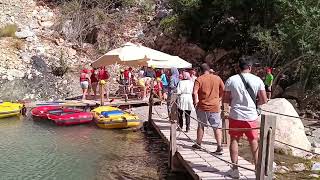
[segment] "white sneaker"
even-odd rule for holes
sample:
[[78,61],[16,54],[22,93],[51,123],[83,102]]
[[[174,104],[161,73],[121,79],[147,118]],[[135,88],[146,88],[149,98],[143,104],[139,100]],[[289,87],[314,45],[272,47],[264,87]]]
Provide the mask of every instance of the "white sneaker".
[[231,177],[231,178],[238,179],[240,178],[239,170],[237,169],[229,169],[231,170],[227,171],[227,175]]

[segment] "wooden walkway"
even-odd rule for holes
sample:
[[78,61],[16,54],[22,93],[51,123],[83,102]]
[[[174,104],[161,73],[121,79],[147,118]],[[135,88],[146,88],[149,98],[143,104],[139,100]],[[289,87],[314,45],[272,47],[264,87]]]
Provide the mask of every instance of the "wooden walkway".
[[[25,104],[27,108],[31,108],[39,106],[52,105],[63,106],[68,107],[88,107],[86,106],[93,107],[100,106],[100,101],[98,100],[63,100],[61,101],[44,101],[30,102],[26,102]],[[133,105],[131,106],[140,105],[147,105],[149,101],[148,100],[134,99],[130,99],[127,101],[126,101],[123,99],[114,99],[114,101],[113,102],[105,101],[104,104],[106,106],[112,106],[116,107],[123,106],[128,106]],[[160,102],[158,99],[153,100],[157,103]]]
[[[209,180],[214,180],[233,179],[227,176],[227,171],[231,169],[231,166],[225,162],[222,161],[210,154],[201,150],[196,150],[191,147],[194,143],[186,135],[181,132],[177,131],[177,156],[180,162],[191,175],[195,179]],[[171,124],[166,117],[168,116],[166,112],[166,106],[155,106],[153,110],[152,120],[151,122],[156,130],[165,141],[169,144],[170,138],[170,128]],[[205,134],[203,140],[202,147],[210,151],[215,151],[216,149],[215,141],[212,128],[205,128]],[[240,179],[256,179],[255,173],[251,171],[239,168],[240,174]],[[197,122],[191,119],[190,130],[187,134],[191,139],[196,140],[196,134]],[[256,168],[251,163],[245,160],[241,157],[239,157],[239,165],[252,169]],[[224,154],[219,157],[226,161],[231,162],[228,148],[224,146]],[[195,118],[195,112],[191,115]]]

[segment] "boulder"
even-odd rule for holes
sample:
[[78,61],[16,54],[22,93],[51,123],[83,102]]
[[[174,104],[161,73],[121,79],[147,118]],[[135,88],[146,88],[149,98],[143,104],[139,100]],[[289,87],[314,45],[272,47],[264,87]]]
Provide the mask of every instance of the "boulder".
[[7,72],[7,76],[9,77],[13,77],[13,79],[16,78],[23,78],[25,76],[24,72],[14,69],[8,69]]
[[320,163],[318,162],[314,162],[311,169],[313,171],[320,171]]
[[305,171],[306,170],[306,166],[302,163],[297,163],[299,164],[295,164],[293,165],[293,169],[296,173],[297,172]]
[[[287,116],[272,114],[274,113],[262,112],[267,115],[271,115],[276,117],[276,135],[275,139],[288,144],[310,151],[311,149],[311,144],[308,139],[305,133],[304,128],[302,121],[298,118],[288,117]],[[292,116],[299,117],[297,113],[291,103],[287,100],[283,98],[279,98],[277,99],[272,99],[266,104],[261,107],[263,111],[264,110],[283,114]],[[306,152],[275,142],[275,150],[278,151],[283,152],[286,154],[290,154],[294,156],[302,157],[306,156]]]
[[35,35],[34,32],[30,31],[32,30],[25,29],[19,32],[17,32],[16,31],[15,36],[20,39],[24,39],[28,37],[33,37]]

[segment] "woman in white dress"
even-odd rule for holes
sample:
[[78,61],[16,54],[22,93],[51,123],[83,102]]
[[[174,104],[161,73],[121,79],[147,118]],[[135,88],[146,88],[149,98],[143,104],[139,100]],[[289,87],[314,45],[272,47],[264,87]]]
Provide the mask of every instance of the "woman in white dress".
[[178,108],[179,114],[178,112],[179,118],[179,123],[181,130],[183,127],[183,114],[185,114],[186,124],[186,131],[187,133],[190,129],[190,117],[191,111],[195,110],[194,109],[193,100],[192,96],[194,83],[191,79],[190,74],[187,72],[183,72],[183,80],[180,81],[177,87],[178,101]]

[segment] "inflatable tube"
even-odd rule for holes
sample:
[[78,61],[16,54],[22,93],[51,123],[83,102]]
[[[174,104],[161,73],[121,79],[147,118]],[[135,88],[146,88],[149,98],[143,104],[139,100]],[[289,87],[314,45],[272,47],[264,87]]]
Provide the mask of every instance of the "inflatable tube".
[[127,112],[125,112],[118,108],[107,106],[101,106],[97,108],[93,110],[92,109],[94,119],[97,126],[101,128],[111,129],[130,128],[138,127],[142,124],[138,116]]
[[62,111],[62,107],[60,106],[38,106],[40,107],[33,108],[31,111],[32,116],[38,118],[42,119],[46,119],[48,118],[47,115],[49,112],[50,111]]
[[48,119],[53,121],[59,126],[64,126],[80,124],[89,123],[93,120],[93,117],[91,113],[89,112],[84,112],[77,110],[66,108],[62,109],[60,110],[62,111],[49,111],[48,115]]
[[20,115],[21,113],[22,108],[23,110],[24,105],[19,103],[3,102],[1,103],[0,104],[0,118],[4,118]]

